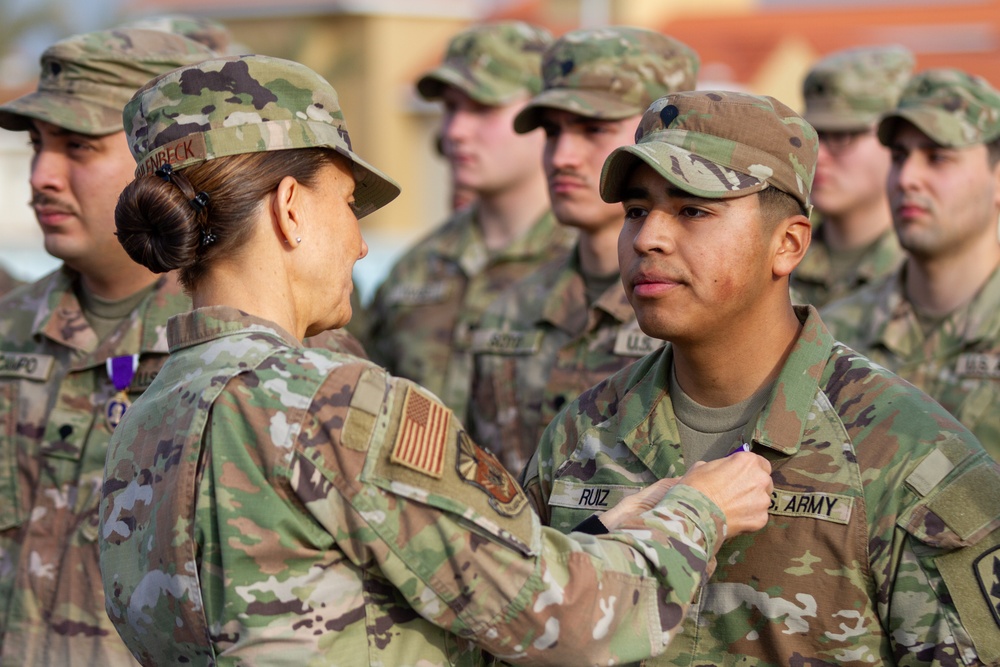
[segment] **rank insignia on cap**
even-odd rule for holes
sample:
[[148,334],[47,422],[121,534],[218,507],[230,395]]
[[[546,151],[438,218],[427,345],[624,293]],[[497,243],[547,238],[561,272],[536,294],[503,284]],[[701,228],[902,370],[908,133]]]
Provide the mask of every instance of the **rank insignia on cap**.
[[984,595],[995,622],[1000,626],[1000,545],[978,557],[973,565],[980,588]]
[[458,455],[456,465],[459,474],[462,479],[486,492],[489,496],[489,504],[500,514],[510,517],[518,516],[527,504],[527,499],[520,487],[508,472],[491,453],[475,445],[464,431],[458,433]]
[[449,410],[413,387],[408,387],[402,411],[402,419],[390,457],[390,461],[439,479],[443,474],[445,447],[450,417]]

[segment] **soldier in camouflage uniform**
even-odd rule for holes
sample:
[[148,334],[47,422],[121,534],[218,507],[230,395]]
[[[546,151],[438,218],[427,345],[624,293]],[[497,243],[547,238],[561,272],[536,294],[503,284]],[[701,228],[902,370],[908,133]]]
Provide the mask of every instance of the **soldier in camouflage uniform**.
[[398,186],[354,153],[336,94],[326,81],[297,63],[261,56],[215,59],[171,72],[141,89],[125,109],[125,123],[138,168],[115,213],[119,239],[133,257],[154,271],[176,266],[199,307],[168,322],[169,359],[148,390],[123,417],[110,445],[98,533],[109,614],[129,647],[147,665],[265,664],[421,666],[482,664],[477,642],[502,658],[536,664],[607,664],[637,660],[661,651],[707,572],[722,538],[763,526],[771,486],[767,462],[750,453],[698,468],[647,506],[609,522],[628,529],[600,537],[542,529],[521,490],[495,459],[472,443],[450,411],[425,390],[354,357],[300,347],[300,338],[314,327],[342,325],[350,316],[347,291],[354,262],[367,252],[356,221],[396,197]]
[[553,213],[560,224],[578,230],[578,242],[569,256],[554,261],[510,287],[489,307],[472,339],[475,367],[469,425],[476,441],[492,450],[511,472],[518,473],[535,450],[543,429],[570,399],[663,343],[641,332],[621,284],[615,243],[623,221],[621,206],[601,201],[598,189],[601,167],[612,150],[632,140],[641,114],[654,100],[670,92],[694,89],[700,60],[689,47],[660,33],[638,28],[614,27],[573,31],[556,41],[543,56],[543,89],[515,119],[515,130],[526,133],[542,126],[547,136],[543,160]]
[[539,131],[518,136],[512,126],[513,117],[541,87],[540,66],[542,53],[552,40],[546,31],[517,21],[475,26],[457,35],[450,43],[443,64],[418,80],[417,89],[426,100],[442,99],[445,107],[442,147],[451,164],[455,185],[475,190],[476,203],[460,211],[401,257],[377,292],[368,311],[369,329],[363,340],[371,356],[392,373],[418,382],[437,394],[461,419],[466,415],[473,367],[468,344],[484,310],[506,287],[548,261],[567,252],[574,235],[554,222],[548,203],[540,160],[543,138]]
[[855,48],[833,54],[814,64],[804,82],[805,118],[818,131],[819,153],[811,196],[816,215],[811,245],[807,254],[792,276],[791,285],[797,300],[820,307],[892,272],[902,260],[902,253],[892,229],[892,220],[884,187],[890,164],[889,152],[877,140],[874,128],[881,114],[893,109],[915,63],[912,54],[902,46]]
[[600,188],[605,201],[622,201],[626,219],[619,245],[623,282],[644,332],[671,342],[583,394],[550,425],[526,474],[526,491],[548,524],[566,531],[591,512],[657,480],[684,472],[693,462],[749,447],[772,462],[774,486],[767,527],[724,544],[718,566],[662,657],[647,665],[983,665],[1000,661],[997,578],[1000,567],[1000,469],[965,428],[921,391],[834,340],[812,307],[792,307],[786,279],[805,252],[810,237],[805,208],[817,152],[816,132],[780,101],[738,93],[702,91],[669,95],[653,104],[643,117],[635,145],[622,147],[608,158]]
[[902,267],[883,280],[824,310],[824,318],[837,338],[926,391],[974,433],[993,458],[1000,460],[1000,246],[997,241],[997,222],[1000,215],[1000,94],[983,79],[955,70],[939,69],[917,74],[905,90],[897,108],[882,118],[877,136],[893,153],[888,186],[895,230],[908,257]]
[[[190,309],[191,303],[172,274],[158,277],[132,261],[114,238],[113,213],[121,188],[131,179],[134,166],[123,131],[121,109],[139,87],[156,74],[213,56],[205,46],[173,34],[120,28],[73,37],[53,45],[42,55],[42,77],[37,91],[0,107],[0,127],[28,131],[35,153],[31,175],[33,202],[47,251],[65,262],[59,270],[7,296],[0,306],[0,602],[0,665],[131,665],[135,663],[106,617],[99,573],[96,533],[99,492],[108,440],[122,410],[148,386],[167,357],[166,322],[171,315]],[[344,351],[361,351],[357,341],[332,333],[309,342]]]
[[113,212],[119,191],[132,178],[132,165],[122,129],[121,109],[134,91],[153,75],[211,56],[208,48],[179,36],[143,30],[118,30],[92,33],[63,40],[44,51],[39,90],[0,106],[0,128],[28,132],[34,151],[31,174],[32,202],[49,253],[65,261],[61,268],[8,296],[0,306],[0,596],[0,665],[131,665],[135,663],[106,616],[98,567],[97,511],[106,447],[119,412],[148,385],[166,359],[165,328],[167,318],[191,305],[172,277],[158,277],[130,260],[113,237]]

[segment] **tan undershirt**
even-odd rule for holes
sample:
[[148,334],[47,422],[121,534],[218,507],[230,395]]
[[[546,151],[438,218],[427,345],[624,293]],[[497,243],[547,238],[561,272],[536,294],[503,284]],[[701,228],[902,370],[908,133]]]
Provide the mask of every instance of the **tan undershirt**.
[[156,282],[148,287],[120,300],[108,300],[89,293],[81,287],[77,285],[76,292],[86,319],[97,335],[98,339],[102,341],[116,329],[145,298],[155,290]]
[[684,459],[690,464],[700,460],[709,461],[724,457],[739,445],[747,441],[743,432],[746,426],[762,409],[773,387],[773,383],[768,384],[743,401],[731,406],[713,408],[700,405],[683,391],[677,381],[673,365],[671,365],[669,391],[678,427]]

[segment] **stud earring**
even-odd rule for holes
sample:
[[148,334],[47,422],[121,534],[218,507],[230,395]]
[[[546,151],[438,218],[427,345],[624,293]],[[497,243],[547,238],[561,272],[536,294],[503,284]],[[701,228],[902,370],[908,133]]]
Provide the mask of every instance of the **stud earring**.
[[296,237],[296,243],[302,243],[302,238],[300,237]]

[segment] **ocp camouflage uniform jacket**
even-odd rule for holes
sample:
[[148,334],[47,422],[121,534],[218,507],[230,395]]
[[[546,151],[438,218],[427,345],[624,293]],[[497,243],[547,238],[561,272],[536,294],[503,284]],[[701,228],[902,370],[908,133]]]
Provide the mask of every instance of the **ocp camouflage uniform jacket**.
[[505,288],[538,268],[542,264],[568,252],[575,236],[572,231],[556,223],[550,212],[545,213],[529,231],[501,252],[490,255],[476,220],[477,205],[473,204],[453,217],[406,253],[395,265],[376,294],[368,312],[369,324],[368,335],[361,339],[371,358],[395,375],[412,380],[431,390],[462,420],[466,417],[473,367],[469,346],[470,336],[486,308]]
[[552,262],[510,287],[488,308],[471,340],[475,361],[471,408],[469,412],[470,430],[477,443],[490,449],[512,473],[518,474],[536,449],[544,428],[567,403],[598,382],[663,344],[640,331],[620,281],[607,289],[591,307],[587,302],[586,290],[576,250],[563,259]]
[[925,391],[975,434],[985,448],[995,459],[1000,460],[1000,269],[996,270],[971,301],[948,316],[929,336],[925,336],[911,304],[904,294],[905,265],[892,276],[824,309],[823,316],[835,337]]
[[[976,665],[1000,661],[997,575],[1000,565],[1000,470],[969,432],[923,393],[835,341],[812,308],[799,308],[805,326],[778,377],[772,395],[753,424],[752,450],[772,462],[774,486],[769,523],[762,531],[728,540],[718,554],[718,567],[664,655],[649,665]],[[565,531],[594,511],[655,480],[684,473],[690,462],[683,460],[668,388],[672,349],[667,347],[646,357],[579,397],[545,432],[538,455],[527,468],[526,490],[548,524]]]
[[888,229],[869,245],[852,273],[845,279],[834,281],[831,272],[831,254],[827,243],[824,238],[824,224],[820,223],[816,228],[806,255],[791,276],[790,285],[799,302],[820,308],[826,304],[849,295],[869,284],[878,281],[896,270],[902,262],[904,255],[893,229]]
[[106,615],[98,566],[97,513],[106,451],[112,430],[105,418],[105,405],[116,392],[105,367],[108,357],[139,354],[138,368],[127,390],[133,401],[151,381],[167,358],[166,323],[168,317],[191,306],[173,278],[161,277],[154,290],[108,338],[100,342],[85,318],[73,289],[77,274],[62,268],[0,301],[0,621],[1,665],[60,667],[66,665],[135,665]]
[[482,658],[472,639],[503,658],[527,663],[577,665],[633,661],[662,650],[713,563],[723,529],[723,515],[705,496],[684,485],[672,490],[658,508],[627,524],[631,531],[598,537],[542,529],[520,488],[495,459],[474,445],[448,410],[418,386],[357,358],[304,348],[273,324],[226,307],[211,307],[178,316],[169,323],[171,357],[144,396],[125,414],[109,450],[100,525],[101,560],[110,617],[134,653],[149,665],[255,664],[277,659],[293,665],[390,666],[476,665]]

